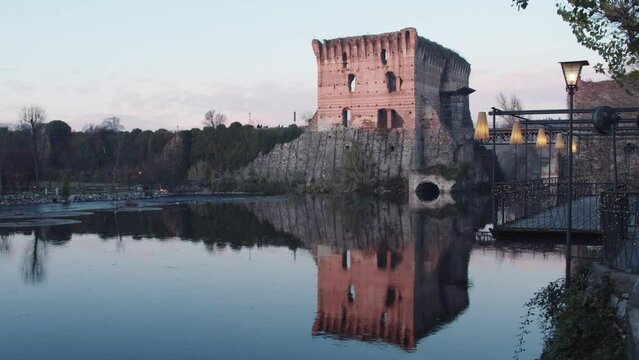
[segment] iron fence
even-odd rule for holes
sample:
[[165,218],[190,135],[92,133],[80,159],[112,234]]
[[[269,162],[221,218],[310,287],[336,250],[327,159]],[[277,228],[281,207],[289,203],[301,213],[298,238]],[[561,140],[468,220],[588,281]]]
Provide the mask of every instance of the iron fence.
[[[558,232],[565,231],[567,227],[566,214],[568,182],[566,178],[549,178],[518,182],[495,184],[496,223],[495,227],[501,230],[524,231],[539,231]],[[599,193],[612,185],[611,183],[589,181],[582,179],[575,179],[572,186],[573,202],[572,222],[574,232],[597,232],[599,228],[599,218],[597,212],[597,199]]]
[[639,272],[639,192],[635,191],[625,191],[625,186],[618,186],[602,192],[599,199],[599,208],[601,220],[601,227],[603,251],[603,258],[607,265],[615,269],[632,272]]

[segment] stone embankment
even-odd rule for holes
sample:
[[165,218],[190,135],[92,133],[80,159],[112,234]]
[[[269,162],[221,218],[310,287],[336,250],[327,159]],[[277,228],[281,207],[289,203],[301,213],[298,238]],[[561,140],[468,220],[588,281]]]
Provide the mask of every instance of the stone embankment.
[[[150,194],[143,192],[125,192],[116,194],[112,193],[76,194],[69,197],[70,202],[112,201],[123,201],[143,199],[162,197],[169,194],[165,192],[155,191]],[[26,193],[24,194],[12,194],[0,196],[0,206],[23,205],[31,205],[52,203],[61,201],[60,197],[52,195],[47,195]]]
[[258,157],[242,171],[245,176],[256,176],[271,180],[301,181],[307,183],[321,180],[332,181],[339,177],[342,167],[342,161],[346,154],[354,149],[356,143],[364,156],[373,162],[375,178],[381,183],[396,178],[408,178],[414,149],[414,136],[411,132],[398,129],[375,131],[346,128],[328,131],[308,131],[292,142],[279,144],[271,151]]
[[609,278],[613,281],[615,293],[611,295],[610,306],[616,310],[617,317],[626,323],[626,331],[627,337],[626,344],[627,358],[634,360],[639,359],[639,275],[617,271],[611,269],[602,264],[595,263],[592,267],[592,271],[589,278],[591,284],[601,283],[605,277]]

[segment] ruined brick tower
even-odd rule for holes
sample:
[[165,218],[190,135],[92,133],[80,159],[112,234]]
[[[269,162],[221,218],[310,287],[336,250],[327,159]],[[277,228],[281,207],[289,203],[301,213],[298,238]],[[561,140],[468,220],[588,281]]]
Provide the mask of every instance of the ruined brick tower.
[[408,184],[410,203],[421,206],[419,193],[428,192],[439,200],[428,205],[441,206],[453,199],[437,194],[455,189],[472,189],[489,181],[483,157],[474,142],[468,95],[475,91],[468,87],[470,64],[456,53],[418,35],[415,29],[407,28],[400,31],[377,35],[367,35],[311,42],[318,64],[318,109],[309,123],[309,129],[296,140],[276,146],[271,152],[259,156],[243,171],[245,177],[256,176],[265,179],[303,182],[308,185],[332,187],[345,179],[343,160],[357,148],[362,150],[374,169],[366,176],[379,188],[389,189],[398,184]]
[[468,95],[474,91],[468,87],[470,64],[456,53],[418,35],[414,28],[407,28],[400,31],[376,35],[368,35],[320,41],[313,40],[312,45],[318,64],[318,109],[310,124],[312,130],[323,131],[344,127],[360,129],[384,129],[408,132],[414,142],[410,161],[412,170],[440,164],[450,165],[456,162],[467,161],[472,157],[472,123],[469,110]]

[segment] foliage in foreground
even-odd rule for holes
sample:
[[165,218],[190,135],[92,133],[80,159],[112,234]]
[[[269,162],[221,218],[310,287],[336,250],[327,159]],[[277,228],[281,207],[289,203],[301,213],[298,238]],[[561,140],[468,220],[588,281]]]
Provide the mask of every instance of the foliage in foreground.
[[613,292],[613,285],[611,279],[605,278],[602,284],[587,286],[587,280],[588,270],[581,269],[575,274],[571,287],[566,290],[562,279],[552,282],[537,293],[525,305],[527,312],[523,319],[518,338],[519,342],[514,358],[519,360],[519,355],[524,351],[525,335],[529,333],[528,326],[533,323],[533,318],[537,315],[540,328],[544,337],[544,347],[541,358],[549,360],[574,359],[594,360],[615,359],[625,359],[625,348],[623,327],[613,308],[609,307],[610,296]]
[[[607,71],[613,79],[621,80],[626,77],[636,81],[639,77],[639,72],[634,71],[639,68],[639,5],[637,1],[617,0],[556,0],[557,13],[571,26],[573,33],[580,44],[598,53],[607,64]],[[524,9],[529,5],[529,0],[512,0],[514,5],[520,9]],[[604,73],[605,71],[603,64],[597,64],[595,68],[597,72]]]

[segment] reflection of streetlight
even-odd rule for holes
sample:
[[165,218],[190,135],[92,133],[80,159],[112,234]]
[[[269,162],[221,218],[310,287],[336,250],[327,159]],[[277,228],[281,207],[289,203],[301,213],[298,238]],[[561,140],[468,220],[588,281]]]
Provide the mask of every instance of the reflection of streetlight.
[[[566,84],[566,90],[569,95],[569,122],[568,143],[572,145],[571,148],[576,145],[573,142],[573,116],[574,94],[576,92],[579,79],[583,66],[589,65],[588,61],[582,60],[583,61],[560,62]],[[572,224],[572,173],[573,169],[572,165],[573,151],[568,150],[568,168],[567,211],[566,248],[566,273],[565,284],[567,288],[570,284],[571,246]]]

